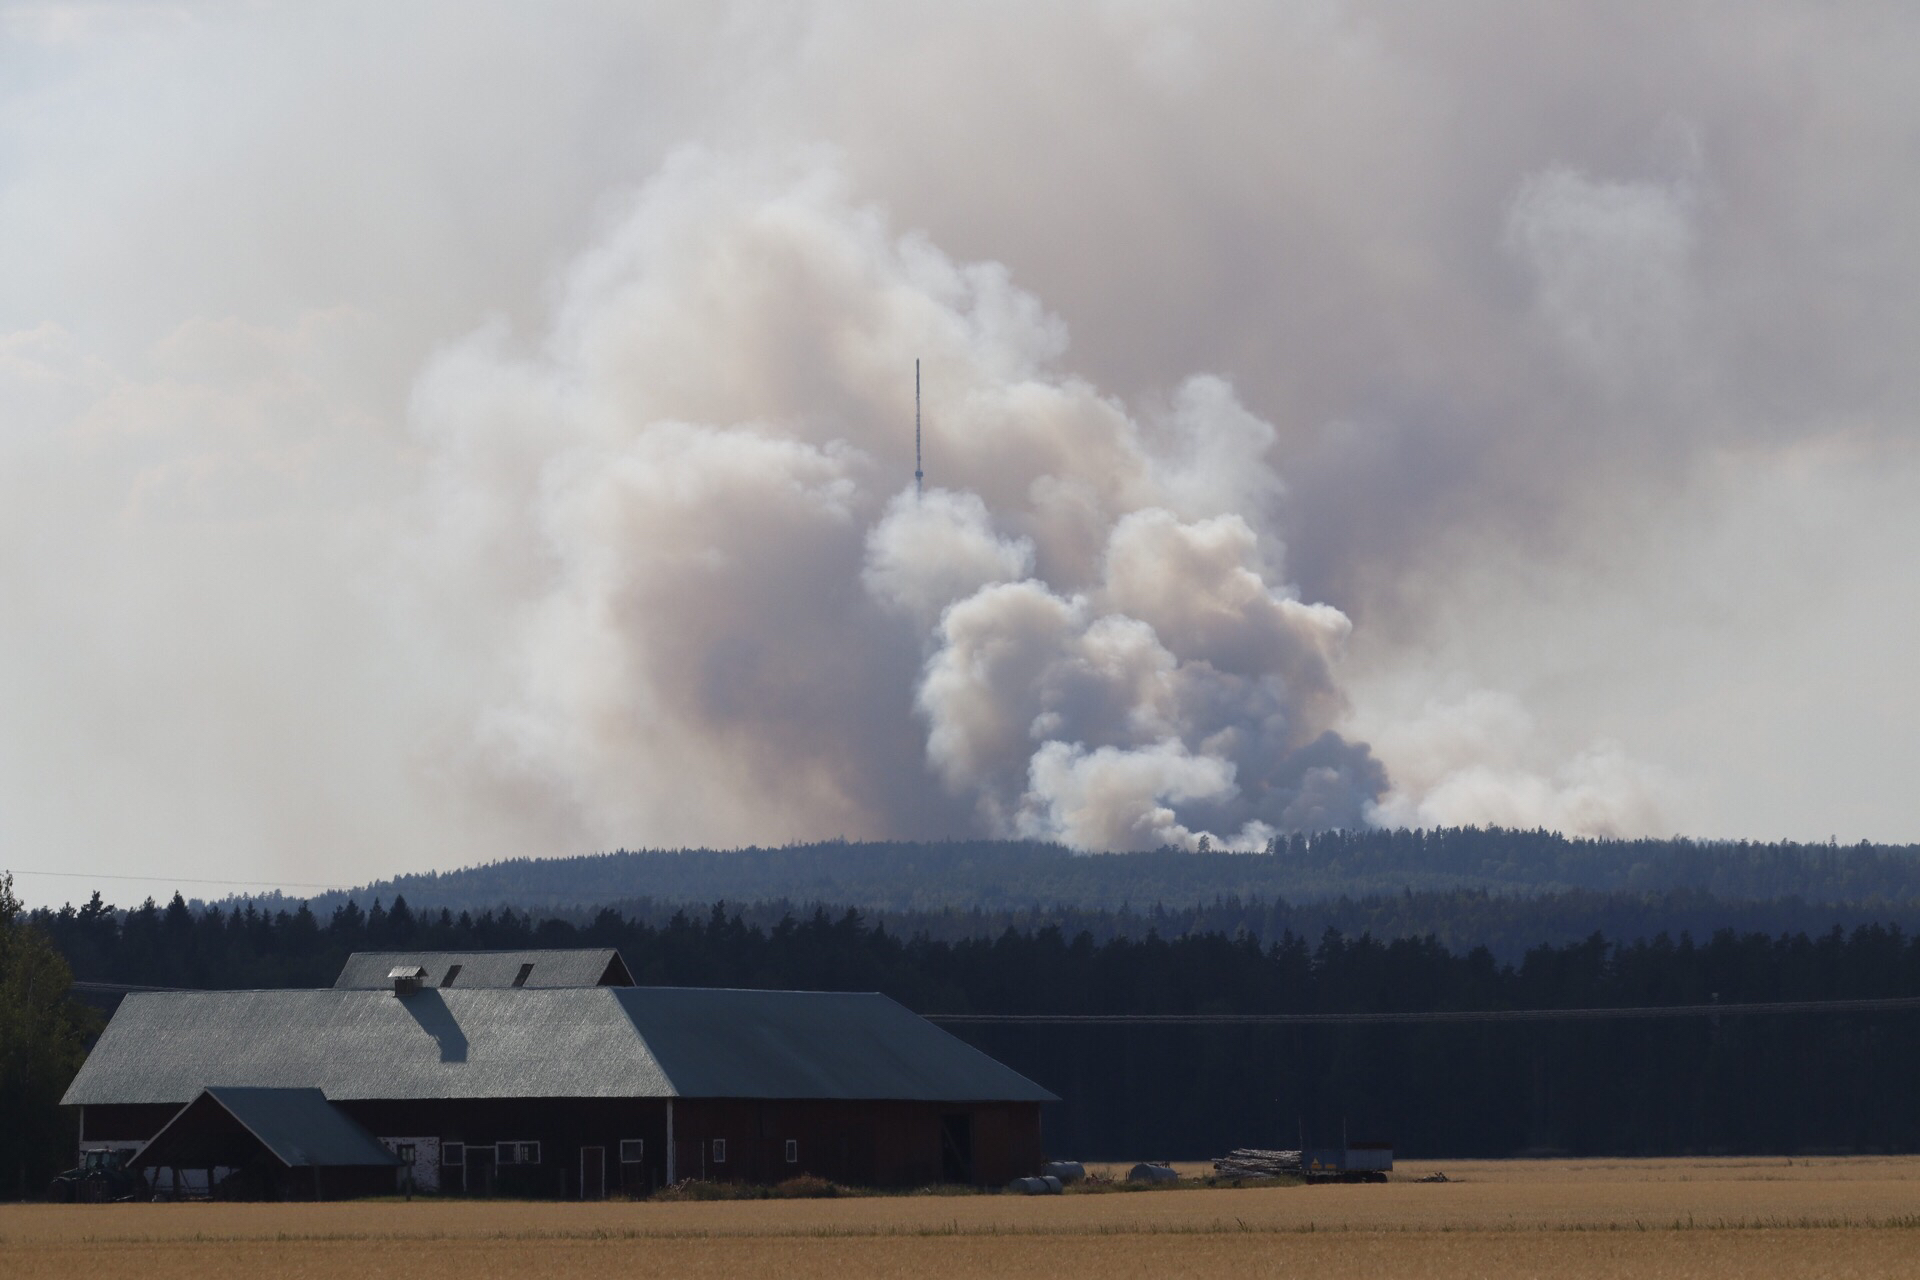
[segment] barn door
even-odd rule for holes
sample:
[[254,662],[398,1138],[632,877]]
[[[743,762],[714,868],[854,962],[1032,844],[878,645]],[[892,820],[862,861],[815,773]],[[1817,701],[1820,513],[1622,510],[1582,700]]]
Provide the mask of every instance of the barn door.
[[480,1145],[468,1145],[465,1152],[466,1190],[471,1194],[487,1196],[493,1194],[495,1183],[496,1149],[492,1144]]
[[945,1182],[955,1184],[970,1184],[973,1180],[972,1131],[971,1115],[964,1113],[952,1113],[941,1116],[942,1175]]
[[580,1149],[580,1195],[582,1199],[598,1200],[605,1198],[605,1148],[601,1146],[587,1146]]

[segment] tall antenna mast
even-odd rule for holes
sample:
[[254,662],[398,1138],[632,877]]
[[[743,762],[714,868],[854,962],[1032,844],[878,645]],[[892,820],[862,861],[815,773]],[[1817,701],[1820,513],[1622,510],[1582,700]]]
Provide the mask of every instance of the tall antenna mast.
[[916,358],[915,366],[916,400],[916,468],[914,475],[916,483],[916,499],[921,496],[923,489],[923,478],[921,450],[921,392],[920,359]]

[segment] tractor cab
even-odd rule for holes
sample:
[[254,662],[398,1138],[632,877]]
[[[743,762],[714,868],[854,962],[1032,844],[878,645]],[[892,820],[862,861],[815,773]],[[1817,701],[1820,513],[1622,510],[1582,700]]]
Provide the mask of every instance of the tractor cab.
[[87,1202],[94,1203],[138,1198],[144,1200],[147,1187],[144,1179],[127,1167],[129,1152],[120,1149],[100,1148],[83,1151],[81,1164],[56,1176],[49,1187],[49,1198],[56,1202]]

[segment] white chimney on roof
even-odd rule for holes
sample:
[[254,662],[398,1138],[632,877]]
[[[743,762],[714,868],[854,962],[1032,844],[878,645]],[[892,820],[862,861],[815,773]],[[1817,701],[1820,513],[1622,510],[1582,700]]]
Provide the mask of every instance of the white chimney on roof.
[[394,994],[399,998],[419,992],[428,972],[422,967],[410,965],[400,965],[392,968],[387,975],[392,985]]

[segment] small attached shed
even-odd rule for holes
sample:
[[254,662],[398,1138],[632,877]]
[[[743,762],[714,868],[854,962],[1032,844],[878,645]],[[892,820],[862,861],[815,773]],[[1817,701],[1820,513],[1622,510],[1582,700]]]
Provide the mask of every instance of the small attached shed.
[[[202,1170],[210,1193],[219,1198],[279,1200],[328,1199],[393,1193],[404,1161],[329,1102],[319,1088],[208,1087],[184,1107],[152,1138],[130,1165],[137,1171],[153,1170],[157,1188],[164,1192],[168,1182],[157,1171]],[[215,1170],[228,1171],[216,1181]]]

